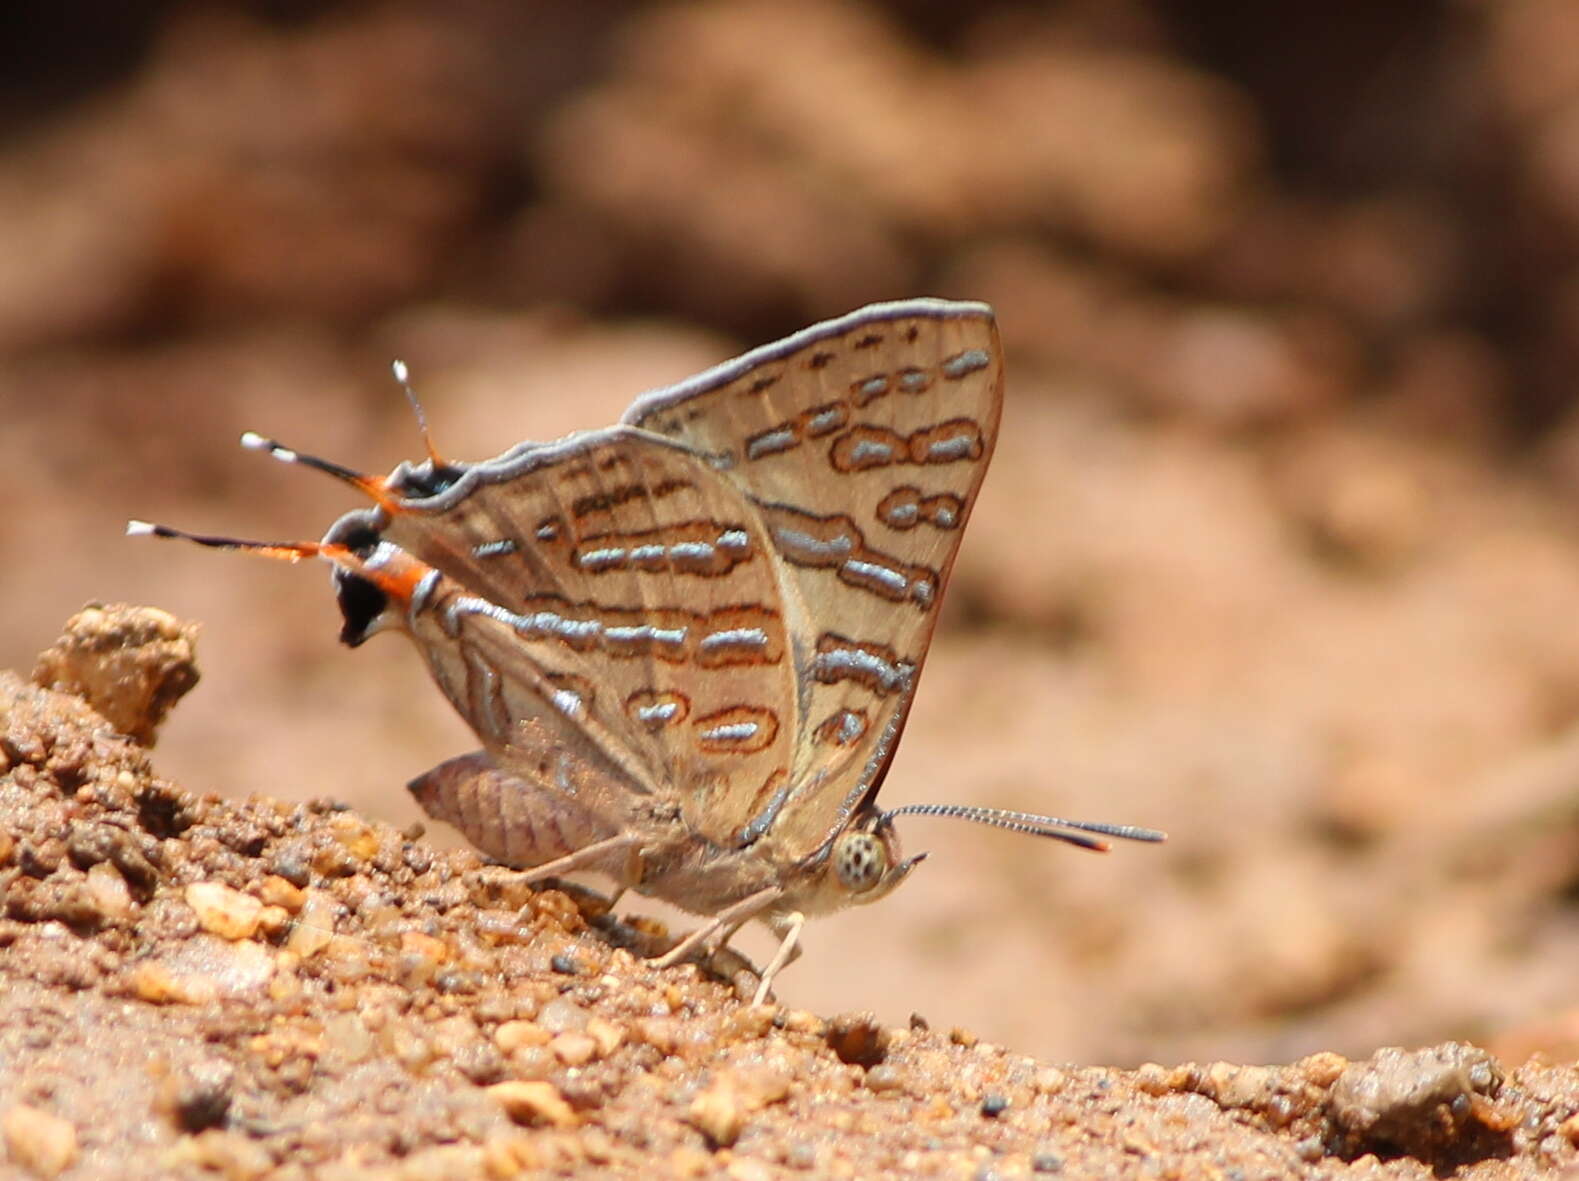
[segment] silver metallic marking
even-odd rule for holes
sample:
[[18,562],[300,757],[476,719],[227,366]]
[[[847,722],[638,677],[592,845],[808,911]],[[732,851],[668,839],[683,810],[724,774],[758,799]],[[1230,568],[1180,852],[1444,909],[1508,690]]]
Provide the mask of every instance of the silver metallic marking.
[[898,594],[903,594],[909,584],[909,579],[901,573],[886,566],[856,559],[847,559],[841,568],[855,578],[870,580],[881,584]]
[[585,713],[585,703],[583,698],[580,694],[568,689],[557,689],[552,695],[552,704],[570,718],[579,718]]
[[578,556],[577,564],[586,570],[601,570],[617,565],[625,560],[628,552],[622,547],[606,547],[601,549],[586,551]]
[[910,596],[916,603],[924,608],[932,606],[934,598],[934,586],[930,578],[923,577],[914,581],[910,588]]
[[859,388],[860,394],[869,399],[882,395],[888,390],[889,382],[887,376],[878,376],[866,380]]
[[750,741],[758,734],[760,727],[758,723],[750,721],[719,725],[701,732],[701,739],[712,742],[730,742],[737,743]]
[[720,648],[732,648],[737,647],[757,649],[765,648],[768,643],[768,637],[765,631],[759,628],[736,628],[713,632],[702,639],[699,643],[700,650],[707,652]]
[[655,641],[661,644],[665,644],[676,647],[684,646],[687,634],[687,629],[683,627],[666,629],[662,628],[651,628],[651,633]]
[[747,847],[763,836],[773,824],[789,799],[793,789],[793,784],[787,781],[775,793],[761,813],[742,829],[738,838],[739,847]]
[[541,526],[536,530],[535,534],[539,541],[549,542],[557,540],[559,536],[559,529],[557,525],[550,523]]
[[846,412],[842,406],[837,406],[812,416],[807,422],[806,426],[809,433],[818,434],[831,430],[843,425],[846,417]]
[[500,539],[473,545],[472,555],[478,559],[490,557],[514,554],[517,550],[517,543],[511,539]]
[[888,523],[897,525],[912,524],[916,521],[919,513],[918,506],[912,502],[892,507],[888,513]]
[[754,460],[792,448],[798,441],[794,429],[783,427],[755,437],[748,443],[747,457]]
[[363,560],[365,566],[371,569],[379,569],[388,564],[394,557],[402,552],[398,546],[386,541],[380,541],[373,553]]
[[649,624],[640,625],[622,625],[605,627],[603,633],[607,643],[614,644],[629,644],[647,640],[672,646],[683,645],[687,631],[684,627],[668,629],[657,628]]
[[656,704],[641,706],[635,710],[638,721],[650,724],[655,722],[668,723],[679,713],[680,708],[677,702],[664,702]]
[[867,439],[858,439],[851,449],[849,458],[851,463],[858,464],[874,459],[886,462],[892,459],[894,450],[891,444]]
[[732,529],[724,532],[717,538],[717,546],[727,552],[743,552],[749,549],[750,540],[749,535],[745,530],[737,529]]
[[840,718],[837,734],[838,740],[843,744],[847,745],[857,740],[866,731],[866,722],[861,716],[850,711],[843,711]]
[[561,752],[555,763],[555,769],[554,773],[556,786],[561,790],[572,796],[577,795],[577,789],[571,773],[573,766],[568,752]]
[[933,515],[933,521],[938,527],[951,528],[956,524],[956,515],[952,508],[944,506],[936,509]]
[[929,445],[927,453],[930,460],[949,460],[967,457],[973,448],[975,440],[970,434],[962,434],[935,441]]
[[674,559],[706,563],[710,561],[716,552],[714,545],[704,542],[679,542],[669,547],[669,552]]
[[907,392],[919,392],[925,389],[930,382],[929,376],[923,371],[913,369],[902,372],[899,376],[900,387]]
[[427,607],[441,576],[438,569],[430,569],[419,581],[411,596],[408,612],[408,616],[413,618]]
[[649,544],[632,548],[629,552],[630,560],[638,562],[661,560],[666,556],[666,547],[660,544]]
[[840,674],[855,673],[874,676],[886,693],[907,684],[912,666],[908,662],[892,663],[864,650],[852,648],[836,648],[818,653],[813,662],[815,669],[836,676]]
[[777,527],[773,532],[779,545],[784,550],[827,558],[845,558],[852,550],[855,542],[845,533],[830,539],[823,539],[793,528]]
[[990,363],[990,355],[983,349],[969,349],[947,359],[941,364],[941,371],[946,378],[956,380],[964,377],[971,373],[987,367]]

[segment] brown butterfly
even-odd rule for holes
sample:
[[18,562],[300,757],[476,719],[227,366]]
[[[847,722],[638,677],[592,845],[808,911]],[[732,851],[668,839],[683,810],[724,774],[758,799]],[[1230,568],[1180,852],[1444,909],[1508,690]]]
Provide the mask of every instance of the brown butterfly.
[[454,824],[483,852],[538,879],[578,870],[600,870],[618,884],[712,918],[662,957],[663,964],[722,947],[747,920],[762,918],[782,940],[761,978],[757,1001],[796,953],[804,917],[884,897],[926,856],[902,857],[893,821],[901,815],[952,816],[1101,850],[1099,836],[1161,841],[1157,831],[964,805],[877,806],[912,700],[950,570],[997,437],[1002,398],[1002,361],[991,309],[982,304],[921,299],[868,306],[636,399],[619,424],[546,443],[524,442],[486,463],[406,462],[380,480],[249,434],[243,444],[331,474],[368,494],[374,506],[342,516],[319,543],[257,543],[132,522],[127,530],[288,559],[316,556],[332,562],[344,642],[355,647],[380,630],[401,629],[415,642],[440,688],[481,740],[484,749],[446,761],[409,785],[429,815]]

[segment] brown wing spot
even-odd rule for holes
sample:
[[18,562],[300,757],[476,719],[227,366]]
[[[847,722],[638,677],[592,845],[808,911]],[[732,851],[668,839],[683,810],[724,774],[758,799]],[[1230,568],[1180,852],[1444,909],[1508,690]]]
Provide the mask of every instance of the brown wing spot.
[[813,734],[820,743],[842,746],[852,745],[864,735],[869,725],[865,712],[843,709],[833,713],[819,724]]
[[922,464],[957,462],[961,460],[979,460],[985,452],[980,427],[973,419],[961,418],[943,422],[931,427],[916,431],[907,440],[908,457],[911,462]]
[[771,746],[778,736],[779,726],[777,715],[769,709],[742,705],[728,708],[697,719],[692,724],[697,744],[703,752],[710,754],[755,754]]
[[808,359],[806,367],[811,370],[819,370],[825,367],[836,359],[837,353],[823,351],[813,353]]
[[570,511],[575,518],[584,518],[600,514],[613,514],[622,507],[634,501],[653,501],[665,499],[695,486],[691,481],[677,478],[668,478],[654,484],[638,479],[612,488],[578,496],[571,502]]
[[632,469],[634,465],[629,456],[618,450],[611,450],[594,453],[592,459],[599,471],[608,471],[618,468]]
[[582,517],[601,512],[607,512],[634,499],[650,497],[652,491],[645,483],[631,483],[606,491],[586,494],[575,499],[571,505],[572,516]]
[[765,374],[754,379],[744,392],[748,394],[761,394],[779,382],[779,374]]
[[673,690],[644,689],[631,694],[625,701],[626,712],[635,722],[654,733],[683,722],[690,714],[690,701],[685,695]]
[[813,675],[818,682],[828,684],[849,681],[862,685],[875,695],[887,696],[910,685],[915,665],[899,658],[892,648],[886,645],[854,641],[836,633],[828,632],[819,637],[816,654],[812,663]]
[[689,480],[677,477],[669,477],[651,487],[651,495],[653,499],[663,499],[680,492],[694,488],[694,482]]
[[893,431],[870,425],[859,425],[839,436],[831,447],[830,458],[834,469],[844,474],[906,461],[912,443]]
[[916,324],[911,324],[904,330],[904,338],[907,343],[913,343],[918,339],[920,332],[919,328]]
[[873,332],[865,335],[853,342],[853,348],[858,349],[867,349],[875,347],[881,344],[885,337],[879,333]]

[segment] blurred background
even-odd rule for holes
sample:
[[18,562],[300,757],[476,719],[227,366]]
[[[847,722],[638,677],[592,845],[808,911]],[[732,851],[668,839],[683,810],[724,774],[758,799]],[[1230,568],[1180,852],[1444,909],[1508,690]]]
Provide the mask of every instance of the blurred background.
[[413,818],[404,780],[474,743],[400,640],[343,650],[325,572],[121,538],[127,516],[256,537],[313,537],[356,500],[338,485],[235,448],[244,428],[380,473],[421,446],[387,363],[408,360],[443,452],[468,458],[614,420],[634,394],[864,302],[928,293],[996,304],[1009,362],[1003,437],[972,525],[886,800],[959,800],[1164,827],[1172,842],[1092,857],[991,831],[914,818],[903,839],[935,855],[892,899],[816,923],[778,994],[789,1005],[929,1019],[1056,1060],[1286,1060],[1310,1051],[1473,1037],[1513,1059],[1579,1054],[1579,12],[1570,0],[1252,5],[1172,0],[1076,0],[1066,4],[721,0],[683,4],[511,1],[209,4],[78,1],[0,11],[0,662],[23,671],[87,600],[147,602],[202,622],[203,683],[172,717],[154,759],[195,792],[338,798],[398,824]]

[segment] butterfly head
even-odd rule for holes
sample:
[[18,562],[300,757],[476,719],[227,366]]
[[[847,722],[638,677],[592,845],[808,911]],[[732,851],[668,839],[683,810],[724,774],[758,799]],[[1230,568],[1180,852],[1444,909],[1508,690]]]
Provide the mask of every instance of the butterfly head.
[[829,852],[827,872],[823,880],[823,891],[831,908],[874,901],[888,895],[926,856],[925,852],[909,858],[904,857],[895,829],[888,815],[874,809],[867,809],[836,836]]

